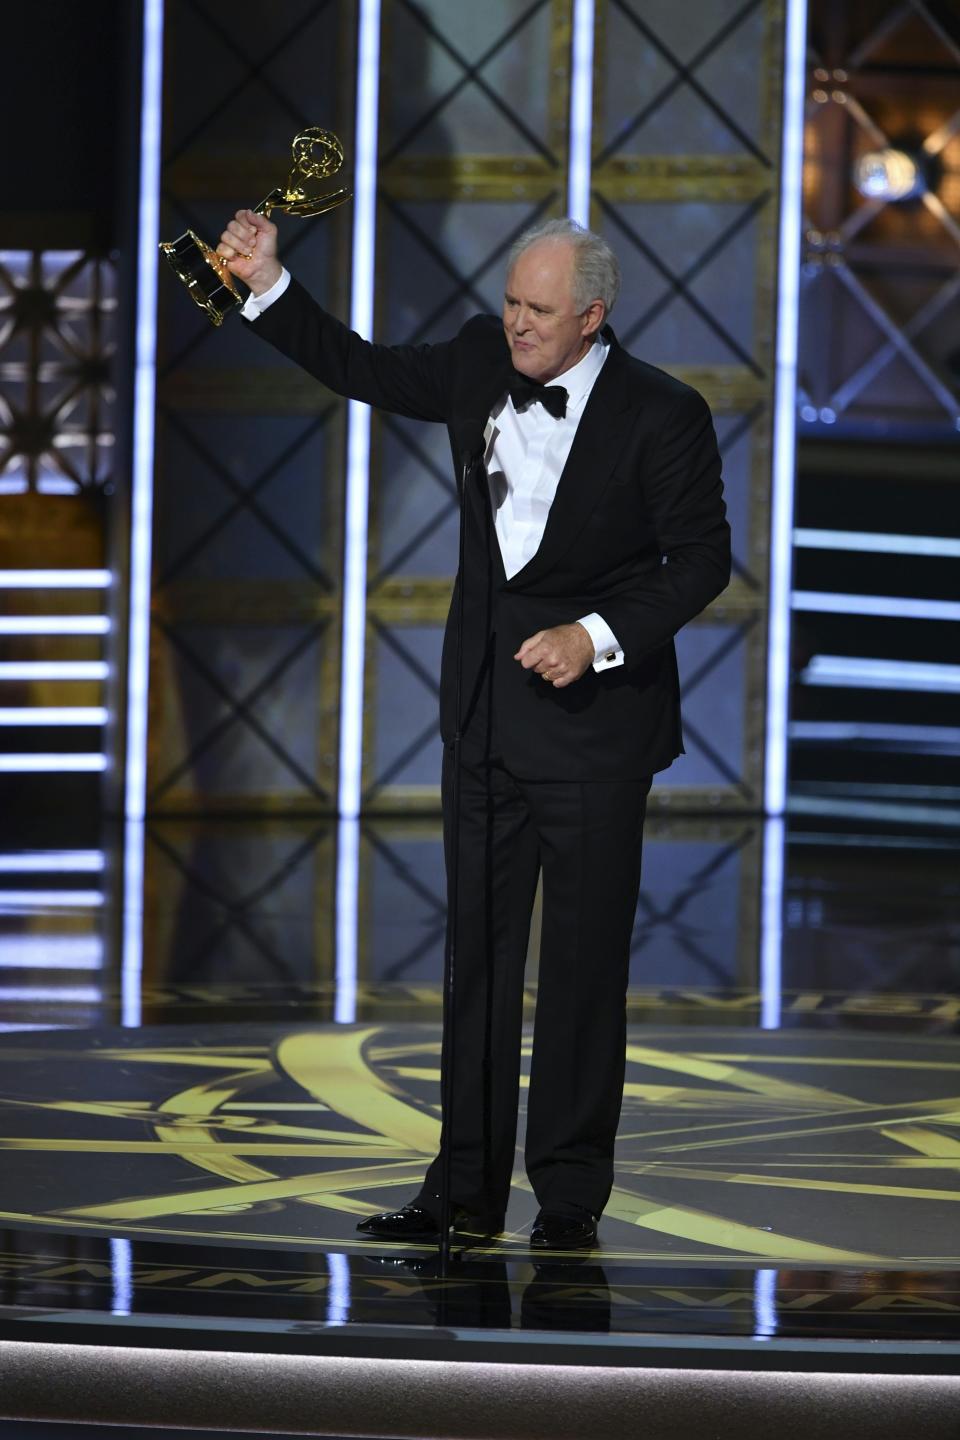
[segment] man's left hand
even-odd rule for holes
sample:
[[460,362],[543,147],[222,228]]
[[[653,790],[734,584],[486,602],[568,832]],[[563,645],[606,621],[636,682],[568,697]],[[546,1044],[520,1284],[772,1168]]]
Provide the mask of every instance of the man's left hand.
[[524,641],[514,656],[526,670],[532,669],[555,688],[562,688],[577,681],[595,661],[595,650],[593,641],[584,627],[576,622],[539,631]]

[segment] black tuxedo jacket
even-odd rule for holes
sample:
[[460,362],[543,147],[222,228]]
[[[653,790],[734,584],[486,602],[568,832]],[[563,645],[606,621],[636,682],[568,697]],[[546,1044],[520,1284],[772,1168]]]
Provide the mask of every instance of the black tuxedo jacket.
[[[441,731],[447,741],[456,729],[454,640],[457,606],[464,601],[464,743],[493,744],[512,773],[528,779],[612,780],[638,778],[664,768],[682,751],[678,681],[673,636],[729,583],[730,550],[715,434],[707,405],[693,389],[623,351],[608,328],[611,350],[586,404],[536,555],[508,581],[502,567],[481,455],[484,424],[507,388],[512,366],[502,326],[495,316],[476,315],[448,343],[392,347],[367,343],[321,309],[295,281],[251,328],[337,393],[401,415],[446,424],[464,501],[465,555],[448,618],[441,671]],[[556,690],[512,658],[522,642],[540,629],[571,622],[594,611],[603,616],[625,652],[625,664]]]

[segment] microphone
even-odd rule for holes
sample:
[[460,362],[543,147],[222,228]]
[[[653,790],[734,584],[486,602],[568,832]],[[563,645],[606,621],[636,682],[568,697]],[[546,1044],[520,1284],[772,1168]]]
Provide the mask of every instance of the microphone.
[[484,432],[487,417],[468,416],[463,419],[456,431],[454,449],[460,465],[459,486],[459,533],[455,614],[455,732],[453,738],[453,777],[450,797],[451,811],[448,888],[450,922],[447,928],[444,952],[442,1061],[441,1066],[441,1118],[439,1248],[441,1275],[446,1276],[449,1257],[451,1205],[451,1144],[449,1131],[453,1109],[453,1061],[455,1040],[454,1001],[458,940],[460,900],[461,759],[462,749],[464,673],[464,584],[467,487],[471,473],[481,464],[485,448]]
[[458,433],[458,442],[459,456],[462,469],[465,473],[481,460],[486,447],[484,434],[487,416],[479,417],[466,417],[461,423]]

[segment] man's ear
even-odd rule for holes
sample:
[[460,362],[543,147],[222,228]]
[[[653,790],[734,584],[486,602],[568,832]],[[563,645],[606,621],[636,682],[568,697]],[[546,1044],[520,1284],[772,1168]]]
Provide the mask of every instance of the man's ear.
[[596,334],[603,325],[606,313],[606,308],[602,301],[598,299],[591,302],[583,313],[584,317],[584,324],[583,335],[587,337]]

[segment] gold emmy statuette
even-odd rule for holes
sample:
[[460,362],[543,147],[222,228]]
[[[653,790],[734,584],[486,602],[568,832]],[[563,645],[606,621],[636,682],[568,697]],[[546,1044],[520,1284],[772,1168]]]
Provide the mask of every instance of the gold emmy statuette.
[[[312,217],[333,209],[350,198],[351,192],[345,188],[319,193],[316,182],[325,180],[340,171],[344,158],[342,143],[334,133],[318,127],[310,127],[296,135],[292,143],[293,165],[284,188],[275,188],[256,208],[256,212],[268,216],[275,209],[297,216]],[[244,301],[224,260],[191,229],[172,242],[161,242],[160,249],[196,304],[206,313],[213,324],[219,327],[227,315]]]

